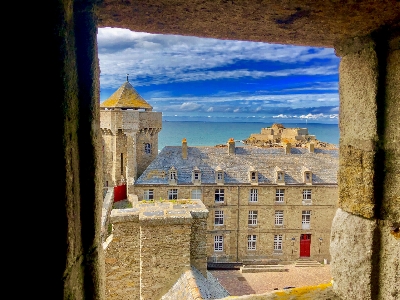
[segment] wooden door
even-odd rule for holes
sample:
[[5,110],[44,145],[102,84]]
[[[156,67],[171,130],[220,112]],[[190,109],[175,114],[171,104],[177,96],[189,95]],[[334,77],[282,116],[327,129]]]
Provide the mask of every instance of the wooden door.
[[311,234],[301,234],[300,241],[300,257],[310,257],[310,250],[311,238]]

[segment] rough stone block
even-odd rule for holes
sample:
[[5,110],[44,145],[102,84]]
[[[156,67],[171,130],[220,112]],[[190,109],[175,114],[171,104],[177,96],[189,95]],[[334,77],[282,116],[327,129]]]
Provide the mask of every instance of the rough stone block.
[[373,266],[372,258],[375,251],[379,251],[374,244],[374,236],[377,229],[377,225],[375,221],[350,214],[340,209],[338,209],[334,218],[332,226],[330,250],[332,259],[331,262],[331,271],[333,279],[333,287],[335,292],[343,299],[361,300],[376,299],[373,295],[373,286],[372,282],[374,279],[372,275],[374,271]]
[[339,172],[338,176],[339,190],[339,207],[349,212],[368,218],[372,218],[374,215],[374,209],[375,205],[374,198],[374,158],[375,152],[358,149],[349,145],[341,145],[340,149]]

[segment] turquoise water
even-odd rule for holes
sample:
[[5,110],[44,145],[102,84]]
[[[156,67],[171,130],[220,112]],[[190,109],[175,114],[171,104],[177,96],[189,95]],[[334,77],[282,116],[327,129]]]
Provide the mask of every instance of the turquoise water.
[[[260,133],[262,127],[271,127],[273,123],[252,123],[238,122],[234,123],[224,122],[205,122],[171,121],[163,121],[163,127],[159,134],[159,145],[158,149],[160,150],[165,146],[180,146],[183,138],[187,139],[188,146],[214,146],[218,144],[225,144],[230,138],[234,138],[236,141],[246,139],[253,133]],[[315,135],[318,140],[338,145],[339,143],[339,129],[337,124],[321,124],[317,123],[301,124],[295,123],[283,124],[286,128],[295,127],[307,128],[310,135]],[[244,145],[240,142],[235,144],[238,146]]]

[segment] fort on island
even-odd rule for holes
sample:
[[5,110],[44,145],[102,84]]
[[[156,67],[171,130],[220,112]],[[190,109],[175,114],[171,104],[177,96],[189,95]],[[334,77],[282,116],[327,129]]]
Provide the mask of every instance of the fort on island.
[[282,124],[278,123],[274,123],[271,127],[262,128],[260,133],[252,133],[249,138],[243,140],[243,144],[264,147],[281,147],[285,144],[289,143],[295,147],[307,147],[310,143],[316,148],[337,149],[336,145],[317,140],[316,135],[310,135],[307,128],[285,128]]
[[[228,141],[224,147],[190,147],[187,139],[183,137],[181,146],[166,146],[158,154],[158,134],[162,127],[161,112],[153,112],[151,105],[140,96],[128,80],[108,99],[101,104],[100,120],[102,133],[104,193],[102,224],[102,236],[105,255],[106,293],[107,299],[208,299],[210,295],[216,299],[222,299],[230,295],[206,269],[211,268],[240,268],[242,272],[264,271],[271,266],[278,268],[301,258],[306,258],[321,263],[330,261],[329,246],[331,224],[335,213],[338,194],[337,178],[338,166],[338,150],[315,148],[315,136],[309,135],[306,128],[298,129],[285,128],[280,124],[275,124],[270,128],[263,128],[258,135],[252,134],[250,138],[279,144],[272,147],[247,146],[237,147],[233,138]],[[116,188],[126,188],[125,208],[113,208]],[[305,143],[299,147],[298,142]]]

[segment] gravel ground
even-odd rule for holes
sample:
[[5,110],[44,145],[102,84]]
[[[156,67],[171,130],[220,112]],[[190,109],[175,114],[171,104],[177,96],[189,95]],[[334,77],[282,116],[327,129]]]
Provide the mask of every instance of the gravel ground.
[[237,296],[253,294],[260,294],[272,291],[275,289],[282,289],[288,286],[297,287],[315,285],[325,283],[329,283],[331,280],[330,265],[324,265],[320,267],[296,267],[292,264],[284,266],[289,270],[286,272],[271,272],[249,273],[241,273],[240,270],[209,270],[213,275],[230,294],[232,296]]

